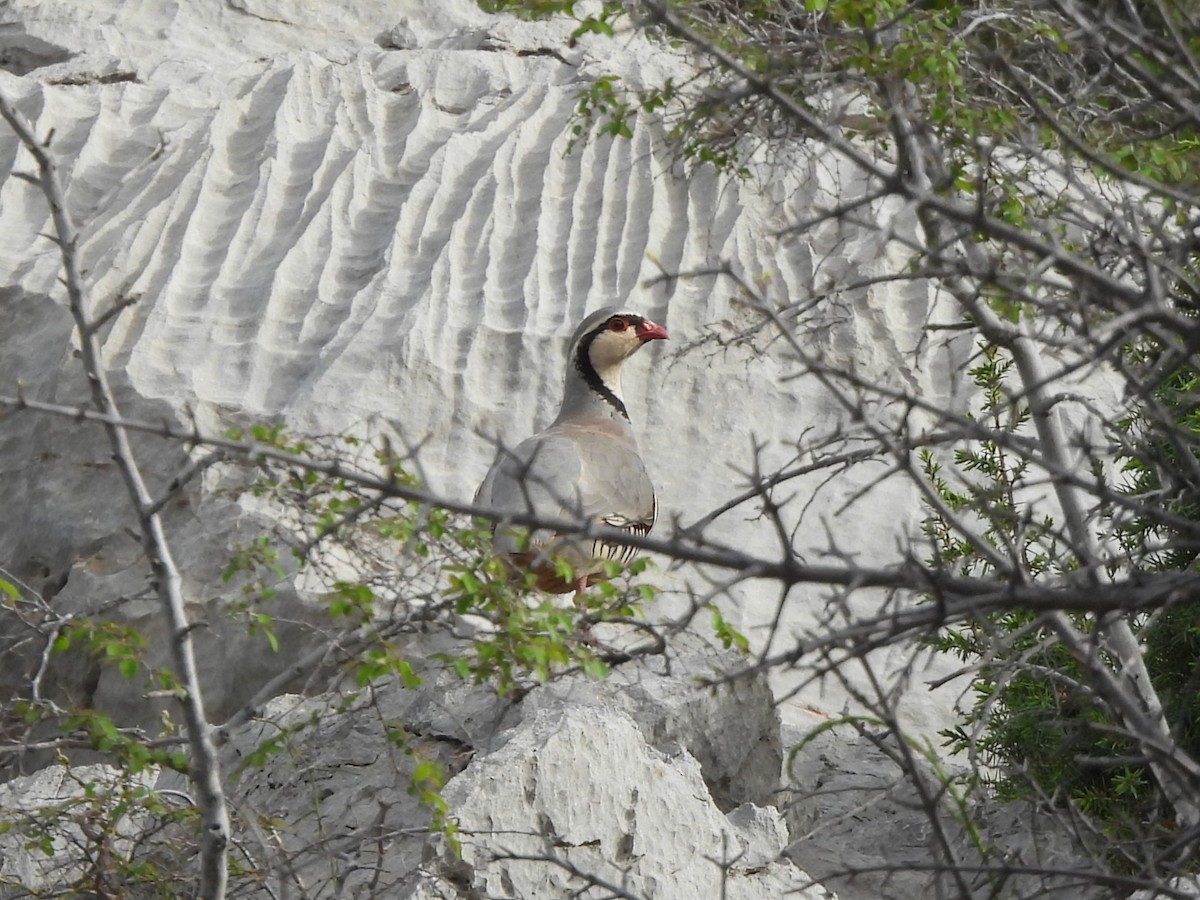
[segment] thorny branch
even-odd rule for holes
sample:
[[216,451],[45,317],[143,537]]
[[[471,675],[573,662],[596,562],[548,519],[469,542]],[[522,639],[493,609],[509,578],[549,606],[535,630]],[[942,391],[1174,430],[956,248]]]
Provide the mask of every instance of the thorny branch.
[[[1027,606],[1033,610],[1056,609],[1100,613],[1146,609],[1182,601],[1193,586],[1200,585],[1200,573],[1163,574],[1097,586],[1066,581],[1058,585],[999,584],[993,579],[952,576],[913,560],[891,567],[804,564],[788,552],[775,559],[754,556],[692,534],[690,527],[670,538],[643,537],[589,522],[569,519],[549,519],[527,514],[503,514],[350,467],[341,460],[309,458],[253,441],[241,441],[159,423],[97,414],[92,410],[0,396],[0,405],[84,420],[102,422],[122,429],[154,434],[189,446],[211,446],[253,464],[267,461],[340,479],[386,496],[439,508],[452,512],[529,528],[541,528],[630,547],[680,561],[734,571],[785,585],[816,584],[856,588],[887,588],[934,594],[948,603],[948,622],[969,614],[1014,606]],[[910,621],[906,616],[896,620],[927,627],[938,620],[926,610]]]
[[[217,753],[205,712],[181,581],[155,500],[150,494],[130,442],[128,430],[109,422],[104,427],[116,461],[137,516],[143,549],[150,564],[161,607],[171,635],[170,645],[177,676],[184,690],[181,698],[191,759],[191,774],[202,819],[200,896],[204,900],[220,900],[225,894],[228,876],[226,853],[230,837],[230,824]],[[76,257],[78,235],[70,219],[55,161],[46,144],[39,142],[21,114],[1,95],[0,113],[38,165],[37,180],[49,206],[62,261],[68,304],[80,343],[82,364],[91,392],[93,407],[100,416],[121,417],[108,380],[97,335],[97,323],[89,318],[90,312]]]

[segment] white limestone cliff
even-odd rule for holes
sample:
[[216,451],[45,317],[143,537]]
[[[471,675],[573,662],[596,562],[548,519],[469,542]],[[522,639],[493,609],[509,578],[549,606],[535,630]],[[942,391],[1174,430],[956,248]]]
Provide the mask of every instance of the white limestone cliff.
[[[636,118],[631,140],[591,137],[567,153],[578,91],[601,73],[636,87],[682,71],[683,62],[636,36],[568,42],[570,26],[487,15],[467,1],[355,0],[325,4],[270,0],[200,3],[189,0],[12,0],[0,29],[0,90],[51,140],[82,235],[81,258],[93,299],[100,306],[137,297],[104,333],[104,352],[128,414],[222,428],[283,420],[297,433],[392,433],[421,446],[420,470],[434,490],[469,499],[494,452],[494,440],[516,441],[547,421],[558,401],[564,341],[586,310],[624,303],[667,325],[672,341],[636,356],[625,383],[631,414],[658,491],[662,522],[692,522],[741,490],[755,443],[769,463],[789,460],[808,430],[834,431],[846,414],[814,377],[801,377],[764,330],[751,340],[732,339],[754,320],[729,282],[703,277],[644,285],[657,274],[729,264],[792,301],[881,273],[892,264],[875,233],[830,223],[799,239],[777,233],[814,206],[852,199],[862,186],[830,160],[797,152],[786,167],[752,159],[756,177],[746,181],[677,166],[653,117]],[[137,548],[112,512],[124,499],[98,434],[24,413],[0,429],[0,508],[23,512],[0,530],[0,558],[78,609],[99,598],[144,593]],[[12,176],[31,167],[12,133],[0,128],[0,390],[71,404],[86,397],[70,335],[46,206],[36,186]],[[814,349],[872,379],[948,401],[961,387],[956,347],[927,339],[936,299],[915,282],[842,290],[807,312],[802,334]],[[894,558],[920,510],[914,494],[899,482],[884,482],[860,497],[867,474],[829,480],[817,474],[792,488],[814,495],[799,529],[807,558],[818,561],[831,544],[879,562]],[[180,539],[191,596],[201,605],[217,597],[229,530],[257,524],[229,502],[197,491],[168,513]],[[273,664],[244,637],[210,642],[203,656],[213,704],[234,707]],[[751,583],[737,587],[728,617],[760,646],[776,611],[777,590]],[[711,534],[768,556],[776,547],[770,526],[740,517],[717,519]],[[950,700],[917,684],[905,708],[912,727],[930,734],[946,720]],[[787,719],[804,705],[835,715],[849,699],[843,686],[814,682],[781,709]],[[794,592],[783,616],[783,633],[812,626],[820,612],[822,591]],[[165,479],[182,464],[181,452],[147,438],[138,442],[152,471]],[[690,576],[661,571],[649,576],[671,594]],[[136,614],[153,621],[153,603],[135,599]]]
[[[6,45],[54,61],[20,77],[0,72],[0,86],[61,154],[70,209],[83,230],[82,261],[97,305],[137,296],[105,336],[106,359],[141,411],[216,428],[282,420],[299,433],[396,432],[422,447],[421,472],[438,492],[468,499],[494,452],[494,439],[516,441],[547,420],[557,404],[564,341],[586,309],[624,303],[666,322],[673,341],[634,358],[625,391],[658,492],[663,521],[693,522],[742,488],[755,441],[768,462],[789,460],[806,433],[833,431],[846,415],[814,377],[800,377],[765,332],[752,342],[729,340],[755,316],[737,302],[733,284],[703,277],[643,287],[656,274],[729,263],[790,301],[883,271],[889,263],[875,234],[832,223],[799,241],[775,232],[818,204],[850,199],[860,187],[825,158],[800,156],[747,182],[674,166],[659,123],[638,118],[632,140],[589,139],[567,154],[578,91],[599,73],[617,73],[627,84],[655,83],[681,63],[639,38],[566,42],[570,27],[487,16],[470,3],[349,3],[318,13],[290,3],[209,5],[167,1],[101,4],[82,18],[75,3],[14,2]],[[814,349],[870,378],[943,400],[960,387],[949,347],[922,340],[935,303],[919,283],[843,290],[808,314],[802,333]],[[17,326],[4,334],[3,380],[45,386],[51,399],[80,399],[83,390],[69,350],[66,316],[43,301],[61,294],[46,208],[35,185],[8,177],[2,187],[0,266]],[[859,498],[867,474],[827,480],[818,474],[794,486],[815,493],[800,530],[806,558],[817,560],[831,545],[881,561],[895,557],[919,510],[915,495],[900,482],[885,482]],[[56,574],[111,540],[102,523],[63,525],[59,511],[52,526],[0,537],[0,548],[12,559],[37,555]],[[0,481],[0,499],[48,511],[97,473],[49,460],[44,478]],[[759,641],[774,614],[775,590],[748,585],[738,589],[731,619]],[[725,517],[712,525],[713,535],[770,555],[776,538],[767,525]],[[784,613],[785,630],[812,625],[821,591],[796,592]],[[0,133],[0,172],[29,168],[12,134]],[[35,455],[59,438],[43,432],[5,449],[13,459]],[[927,730],[943,719],[936,705],[918,696],[910,715]],[[846,694],[826,683],[819,705],[839,709]],[[66,428],[41,422],[34,430],[57,434]]]

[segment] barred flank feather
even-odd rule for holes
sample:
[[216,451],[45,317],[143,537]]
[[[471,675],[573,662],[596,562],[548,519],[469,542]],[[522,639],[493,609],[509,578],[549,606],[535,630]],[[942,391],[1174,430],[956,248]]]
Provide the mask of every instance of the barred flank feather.
[[[605,525],[620,529],[632,535],[643,538],[649,534],[657,518],[657,498],[654,496],[652,511],[648,520],[631,521],[627,519],[614,517],[601,520]],[[601,540],[594,540],[592,547],[592,556],[598,560],[617,560],[623,565],[627,564],[637,552],[637,548],[625,545],[614,545]]]

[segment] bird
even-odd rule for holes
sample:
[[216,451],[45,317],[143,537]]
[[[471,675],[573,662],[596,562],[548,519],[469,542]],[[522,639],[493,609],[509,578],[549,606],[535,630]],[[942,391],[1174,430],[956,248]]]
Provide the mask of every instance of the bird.
[[[621,365],[647,342],[669,339],[665,328],[634,312],[605,307],[585,317],[569,341],[561,408],[551,425],[511,449],[501,449],[474,497],[477,505],[495,513],[533,516],[546,521],[576,520],[605,525],[640,537],[648,534],[656,521],[657,503],[653,485],[640,454],[621,389]],[[515,529],[500,522],[493,529],[494,551],[515,573],[533,572],[537,590],[555,594],[576,593],[576,602],[590,584],[604,580],[606,561],[629,562],[635,548],[561,534],[549,528]],[[552,557],[569,562],[573,578],[567,579]]]

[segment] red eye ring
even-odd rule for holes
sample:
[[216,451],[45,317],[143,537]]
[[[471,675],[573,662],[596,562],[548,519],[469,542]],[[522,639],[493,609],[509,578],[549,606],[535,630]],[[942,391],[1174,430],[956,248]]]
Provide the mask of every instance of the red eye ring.
[[629,324],[625,319],[618,317],[614,317],[608,321],[608,327],[610,331],[618,333],[625,331]]

